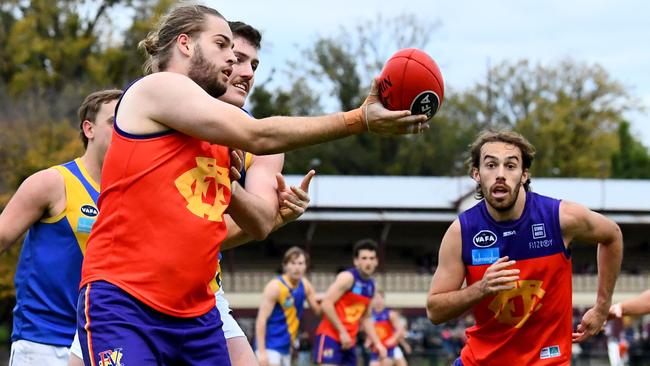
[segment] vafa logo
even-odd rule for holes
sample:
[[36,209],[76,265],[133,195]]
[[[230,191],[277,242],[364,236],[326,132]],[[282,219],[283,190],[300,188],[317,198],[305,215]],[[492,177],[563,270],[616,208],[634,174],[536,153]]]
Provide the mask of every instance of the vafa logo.
[[493,245],[497,242],[497,237],[492,231],[488,230],[480,230],[473,238],[473,244],[478,247],[483,248],[489,247]]

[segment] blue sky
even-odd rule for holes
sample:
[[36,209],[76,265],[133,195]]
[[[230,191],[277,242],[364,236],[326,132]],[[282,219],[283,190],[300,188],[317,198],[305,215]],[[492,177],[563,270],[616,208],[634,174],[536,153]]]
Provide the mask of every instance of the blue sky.
[[265,1],[257,0],[235,1],[213,1],[204,2],[219,10],[228,19],[245,21],[261,30],[265,37],[257,79],[266,80],[272,67],[281,68],[289,60],[300,60],[299,49],[312,43],[317,36],[336,33],[341,25],[352,25],[360,19],[367,20],[379,14],[386,16],[413,12],[423,18],[441,22],[427,50],[440,65],[447,86],[457,89],[463,89],[484,78],[488,61],[493,65],[505,60],[528,59],[534,63],[553,64],[568,57],[578,62],[597,63],[604,67],[614,79],[620,82],[646,107],[647,111],[628,115],[635,133],[650,148],[650,40],[650,2],[638,0],[622,1],[577,0],[569,1],[550,0],[544,1],[433,1],[419,0],[403,1],[365,0],[291,1],[287,0]]

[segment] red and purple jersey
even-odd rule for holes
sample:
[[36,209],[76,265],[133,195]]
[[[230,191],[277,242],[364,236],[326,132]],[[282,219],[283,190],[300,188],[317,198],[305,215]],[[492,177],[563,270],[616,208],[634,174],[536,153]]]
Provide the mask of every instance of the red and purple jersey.
[[226,235],[226,226],[223,215],[230,201],[229,152],[227,147],[213,145],[177,131],[172,131],[146,136],[135,136],[120,130],[116,122],[111,144],[107,152],[102,173],[102,192],[99,200],[100,214],[89,239],[83,265],[81,286],[100,280],[110,282],[157,311],[176,317],[195,317],[205,314],[215,306],[215,296],[209,286],[217,270],[217,259],[221,243]]
[[[395,329],[394,329],[390,319],[390,311],[388,308],[384,308],[381,312],[377,312],[373,309],[371,314],[374,321],[375,330],[377,335],[384,346],[387,346],[386,340],[393,336]],[[396,345],[392,344],[391,347],[393,347]]]
[[461,353],[463,365],[569,365],[571,358],[572,334],[572,268],[570,254],[565,247],[559,219],[559,200],[528,192],[523,213],[518,220],[498,222],[488,213],[485,200],[460,215],[462,238],[462,257],[466,270],[466,281],[468,286],[481,280],[486,269],[500,257],[506,256],[517,262],[513,267],[520,270],[519,278],[514,289],[484,299],[474,307],[475,325],[466,331],[468,339]]
[[[338,300],[334,305],[337,316],[344,326],[352,340],[356,341],[357,334],[359,329],[359,321],[365,313],[374,294],[375,288],[374,280],[370,278],[365,279],[361,276],[356,268],[346,270],[354,275],[354,282],[351,288],[342,296]],[[340,343],[339,333],[325,315],[323,318],[317,329],[316,334],[325,334]]]

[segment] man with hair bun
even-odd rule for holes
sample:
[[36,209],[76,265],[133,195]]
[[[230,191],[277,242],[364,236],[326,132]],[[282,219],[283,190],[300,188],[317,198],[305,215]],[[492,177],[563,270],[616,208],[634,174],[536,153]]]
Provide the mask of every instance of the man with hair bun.
[[216,99],[225,92],[236,58],[232,49],[232,33],[225,19],[214,9],[199,5],[182,5],[169,12],[141,44],[151,54],[146,66],[152,73],[134,82],[125,92],[116,111],[115,130],[102,173],[103,189],[99,204],[101,212],[91,235],[83,266],[77,314],[79,335],[86,364],[106,364],[110,362],[139,365],[203,364],[230,365],[220,316],[215,307],[215,296],[209,285],[215,275],[220,246],[226,236],[226,225],[223,214],[227,212],[241,229],[254,235],[259,218],[237,184],[231,185],[231,178],[238,178],[239,155],[228,148],[240,149],[258,155],[281,152],[368,131],[384,135],[406,134],[426,130],[426,116],[411,116],[409,111],[388,111],[379,103],[375,86],[362,106],[352,111],[316,117],[273,117],[256,120],[236,107]]

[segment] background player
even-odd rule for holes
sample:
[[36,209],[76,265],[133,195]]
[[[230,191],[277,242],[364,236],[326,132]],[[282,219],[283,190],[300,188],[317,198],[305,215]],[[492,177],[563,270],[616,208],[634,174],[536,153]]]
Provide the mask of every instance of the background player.
[[367,348],[371,348],[370,366],[388,366],[392,365],[403,366],[407,366],[406,360],[399,346],[400,341],[403,340],[406,334],[406,330],[397,312],[386,307],[385,300],[385,293],[381,290],[376,290],[371,303],[371,315],[376,333],[379,339],[386,349],[387,353],[385,360],[380,360],[378,354],[372,347],[370,339],[366,339],[366,344]]
[[[443,238],[439,253],[439,264],[433,277],[427,301],[427,315],[433,323],[443,323],[473,308],[476,325],[466,331],[468,339],[457,364],[471,365],[570,364],[572,341],[580,342],[600,331],[606,320],[622,257],[622,237],[619,227],[612,221],[578,204],[545,197],[530,191],[530,169],[535,153],[534,147],[522,136],[514,132],[485,132],[480,134],[471,146],[469,162],[472,177],[477,183],[477,197],[483,199],[474,207],[464,212],[451,225]],[[572,308],[570,243],[574,241],[598,244],[598,287],[596,305],[587,311],[573,334],[568,331],[572,326]],[[461,289],[464,280],[468,286]]]
[[[409,111],[388,111],[376,101],[376,87],[372,89],[367,103],[355,111],[311,118],[274,117],[256,121],[237,108],[214,99],[223,94],[235,60],[231,47],[232,34],[227,23],[217,11],[208,7],[187,5],[178,7],[162,18],[159,28],[150,34],[142,44],[152,57],[148,64],[154,73],[138,80],[125,91],[116,114],[116,130],[103,172],[105,186],[100,203],[103,210],[91,235],[89,248],[84,261],[78,311],[78,327],[85,361],[123,358],[124,363],[193,364],[213,363],[229,365],[219,314],[215,309],[214,295],[208,285],[216,270],[219,247],[227,232],[222,217],[225,209],[246,232],[255,217],[226,177],[229,165],[228,146],[256,153],[272,153],[335,139],[365,130],[394,134],[419,131],[427,116],[411,116]],[[147,327],[155,327],[159,333],[148,332]]]
[[328,289],[322,301],[323,318],[316,331],[316,337],[314,347],[314,361],[320,365],[356,365],[355,343],[360,323],[364,325],[364,330],[376,349],[380,359],[386,358],[386,350],[377,336],[370,315],[370,309],[369,304],[375,292],[375,285],[372,276],[378,264],[376,241],[365,239],[356,243],[353,248],[354,255],[353,259],[354,267],[338,274],[334,282]]
[[112,131],[114,108],[121,94],[121,90],[103,90],[88,95],[79,107],[80,134],[85,150],[82,156],[70,162],[52,167],[35,173],[23,182],[0,215],[0,252],[4,251],[28,230],[18,262],[15,279],[16,295],[16,305],[14,309],[10,365],[67,365],[69,350],[76,328],[76,304],[82,261],[89,233],[98,214],[97,205],[101,169]]
[[256,321],[256,352],[260,366],[290,366],[292,350],[297,338],[304,308],[304,301],[307,300],[312,311],[318,316],[321,312],[321,308],[316,299],[316,295],[312,285],[304,275],[307,269],[308,261],[307,255],[300,247],[292,247],[286,251],[282,262],[283,274],[269,282],[264,289]]

